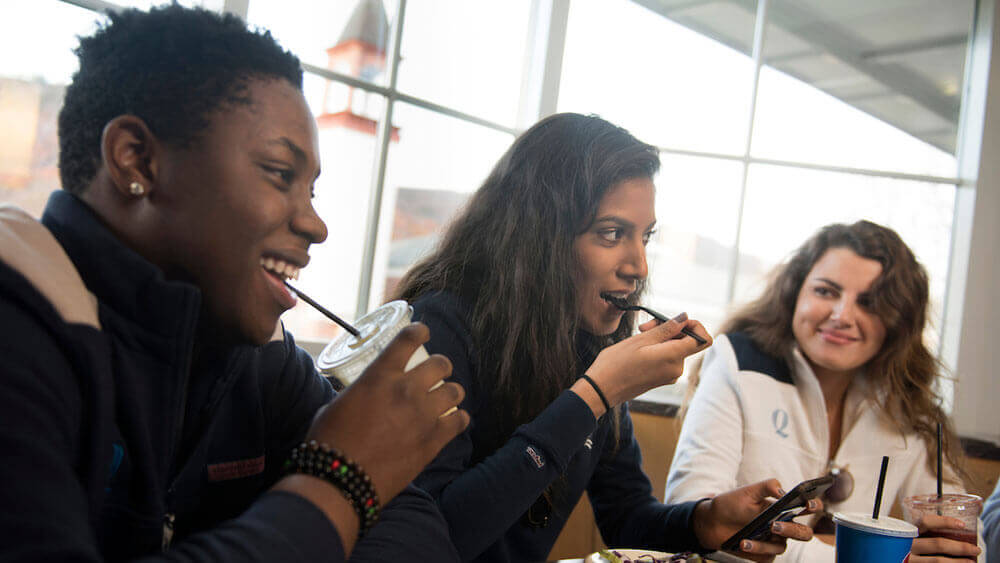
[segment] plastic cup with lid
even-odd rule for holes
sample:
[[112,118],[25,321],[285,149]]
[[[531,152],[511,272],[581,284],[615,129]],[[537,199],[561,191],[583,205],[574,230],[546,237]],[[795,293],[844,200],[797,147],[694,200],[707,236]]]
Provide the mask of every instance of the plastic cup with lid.
[[[372,362],[389,344],[398,333],[411,322],[412,309],[406,301],[396,300],[385,304],[370,312],[354,323],[362,337],[358,338],[346,332],[337,337],[326,346],[317,358],[317,367],[325,375],[334,377],[345,386],[352,384]],[[421,345],[412,355],[405,367],[407,371],[427,359],[429,355]]]
[[939,515],[958,519],[964,523],[964,528],[933,528],[925,531],[920,537],[941,537],[977,545],[978,520],[984,500],[978,496],[969,494],[947,493],[939,497],[935,494],[927,494],[908,497],[903,500],[903,515],[905,520],[919,526],[926,515]]
[[910,552],[913,539],[918,535],[917,527],[905,521],[889,517],[872,518],[870,514],[858,513],[837,513],[833,517],[836,527],[836,563],[902,563]]

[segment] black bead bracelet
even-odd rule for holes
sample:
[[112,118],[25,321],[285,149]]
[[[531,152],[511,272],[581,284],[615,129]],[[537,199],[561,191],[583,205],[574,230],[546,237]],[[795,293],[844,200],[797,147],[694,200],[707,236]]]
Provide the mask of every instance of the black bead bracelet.
[[293,449],[285,465],[285,474],[302,473],[321,478],[335,486],[347,499],[358,514],[360,521],[359,537],[363,536],[378,520],[381,508],[378,496],[369,477],[360,466],[335,449],[319,444],[314,440],[307,443],[303,443]]

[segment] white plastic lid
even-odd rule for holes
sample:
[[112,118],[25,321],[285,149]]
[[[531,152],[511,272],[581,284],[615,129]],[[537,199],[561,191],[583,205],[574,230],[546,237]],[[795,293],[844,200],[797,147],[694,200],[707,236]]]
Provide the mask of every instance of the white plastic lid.
[[872,518],[870,514],[858,513],[845,513],[835,512],[833,518],[835,523],[854,529],[871,533],[895,537],[914,538],[918,536],[918,528],[913,524],[887,516],[876,519]]
[[317,359],[317,366],[323,374],[337,377],[346,385],[352,383],[402,329],[410,323],[412,310],[406,301],[396,300],[385,304],[356,321],[354,325],[361,334],[361,339],[357,338],[349,333],[345,332],[329,343],[323,350]]

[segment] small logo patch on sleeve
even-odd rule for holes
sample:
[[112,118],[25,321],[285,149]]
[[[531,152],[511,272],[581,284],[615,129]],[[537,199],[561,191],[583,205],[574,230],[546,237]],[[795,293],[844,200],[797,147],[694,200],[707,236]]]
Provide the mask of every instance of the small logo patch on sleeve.
[[534,463],[538,469],[542,469],[545,465],[545,460],[532,446],[528,446],[525,451]]
[[263,472],[265,468],[265,455],[255,458],[207,465],[208,480],[212,482],[223,481],[252,476]]

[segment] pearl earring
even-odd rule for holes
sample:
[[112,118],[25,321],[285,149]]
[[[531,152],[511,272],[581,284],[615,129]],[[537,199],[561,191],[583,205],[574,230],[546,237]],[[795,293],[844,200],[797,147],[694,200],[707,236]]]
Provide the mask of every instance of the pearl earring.
[[129,190],[132,195],[139,197],[143,196],[145,193],[145,189],[144,185],[136,181],[132,181],[129,186]]

